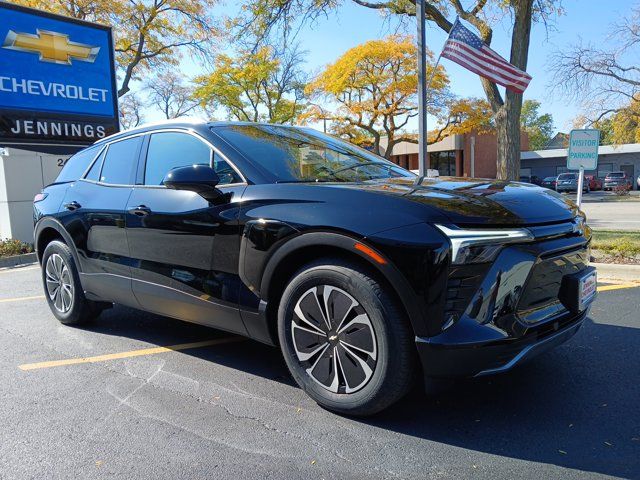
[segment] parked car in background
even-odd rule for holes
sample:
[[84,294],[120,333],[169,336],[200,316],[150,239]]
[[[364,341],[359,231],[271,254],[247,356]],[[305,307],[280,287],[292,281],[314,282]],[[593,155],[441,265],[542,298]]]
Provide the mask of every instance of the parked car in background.
[[535,175],[532,175],[528,176],[520,176],[520,182],[528,183],[538,185],[538,186],[542,185],[542,179],[539,177]]
[[[579,178],[577,173],[563,173],[558,176],[557,179],[556,191],[561,192],[577,192],[578,188],[578,182]],[[585,181],[583,184],[583,193],[589,193],[590,191],[589,182]]]
[[557,177],[553,176],[554,177],[545,177],[542,182],[541,186],[547,188],[554,190],[556,189],[557,181]]
[[615,172],[611,172],[606,175],[604,182],[604,190],[611,190],[617,187],[628,187],[630,190],[632,186],[631,179],[625,174],[627,173],[620,171]]
[[603,180],[599,178],[594,175],[585,175],[585,182],[588,182],[589,187],[591,191],[595,191],[604,189],[603,188]]
[[[568,339],[580,328],[597,293],[595,268],[589,265],[590,230],[577,206],[538,186],[492,180],[418,177],[379,156],[309,128],[261,124],[218,122],[182,122],[178,120],[117,133],[72,156],[56,180],[34,198],[35,241],[45,295],[53,315],[64,325],[87,323],[115,303],[224,330],[279,347],[294,379],[320,405],[343,414],[366,415],[380,411],[403,397],[421,374],[427,387],[442,378],[482,376],[506,371]],[[552,376],[552,364],[565,368],[567,354],[550,358],[544,367]]]

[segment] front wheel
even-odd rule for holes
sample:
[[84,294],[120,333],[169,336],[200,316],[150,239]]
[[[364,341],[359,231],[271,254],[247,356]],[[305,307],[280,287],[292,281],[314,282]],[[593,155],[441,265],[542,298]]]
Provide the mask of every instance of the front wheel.
[[293,377],[301,388],[321,406],[340,413],[365,416],[379,412],[404,396],[410,388],[413,376],[414,354],[413,336],[405,314],[387,289],[367,272],[357,265],[337,259],[327,259],[307,265],[297,273],[283,293],[278,314],[278,330],[283,355]]

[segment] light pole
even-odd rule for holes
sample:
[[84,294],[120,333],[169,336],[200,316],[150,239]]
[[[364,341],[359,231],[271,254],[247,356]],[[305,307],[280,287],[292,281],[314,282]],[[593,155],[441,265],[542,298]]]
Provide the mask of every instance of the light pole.
[[419,174],[421,177],[426,175],[427,167],[427,96],[426,73],[426,23],[424,0],[416,0],[417,39],[418,47],[418,90],[419,144]]

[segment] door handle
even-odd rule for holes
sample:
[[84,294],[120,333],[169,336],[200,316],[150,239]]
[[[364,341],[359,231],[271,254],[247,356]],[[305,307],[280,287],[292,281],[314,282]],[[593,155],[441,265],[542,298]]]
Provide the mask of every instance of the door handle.
[[81,206],[77,201],[71,201],[73,202],[66,203],[64,206],[67,210],[74,211],[82,207]]
[[133,208],[129,210],[129,213],[141,217],[145,216],[151,213],[151,209],[144,205],[140,205],[138,206]]

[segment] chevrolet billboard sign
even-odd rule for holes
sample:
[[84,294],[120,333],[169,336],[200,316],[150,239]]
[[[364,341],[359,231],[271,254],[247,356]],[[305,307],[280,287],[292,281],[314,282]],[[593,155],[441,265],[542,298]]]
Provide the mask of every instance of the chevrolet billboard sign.
[[118,131],[118,114],[111,28],[18,6],[0,1],[0,142],[7,144],[23,143],[86,145]]

